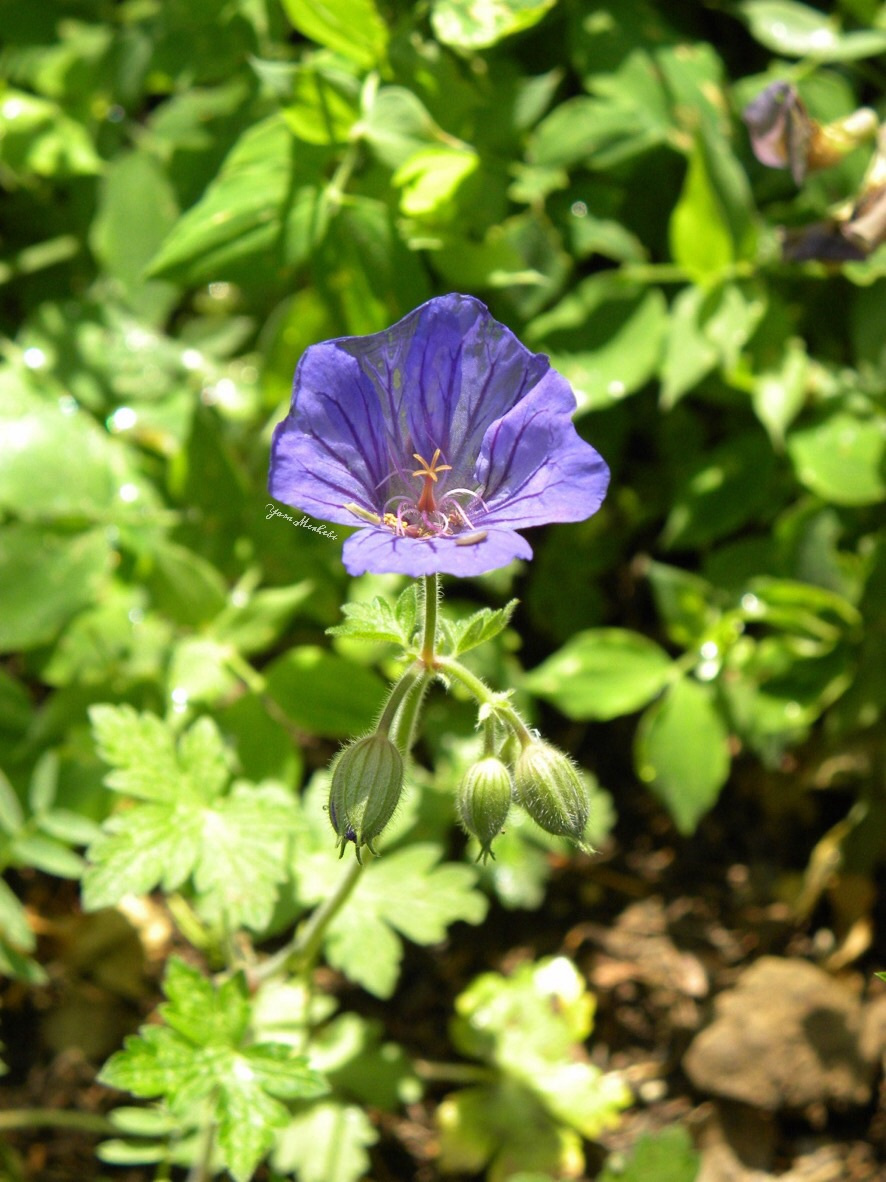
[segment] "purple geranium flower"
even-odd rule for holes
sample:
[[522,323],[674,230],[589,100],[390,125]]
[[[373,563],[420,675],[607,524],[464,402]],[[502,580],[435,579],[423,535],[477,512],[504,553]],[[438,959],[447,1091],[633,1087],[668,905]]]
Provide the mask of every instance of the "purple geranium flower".
[[297,368],[290,414],[275,429],[268,490],[276,499],[325,520],[359,528],[345,543],[343,557],[348,572],[477,575],[532,555],[531,547],[515,530],[549,522],[583,520],[600,508],[610,476],[602,457],[578,436],[570,418],[576,404],[571,388],[545,356],[531,353],[474,298],[452,293],[425,303],[387,330],[369,336],[339,338],[308,347]]

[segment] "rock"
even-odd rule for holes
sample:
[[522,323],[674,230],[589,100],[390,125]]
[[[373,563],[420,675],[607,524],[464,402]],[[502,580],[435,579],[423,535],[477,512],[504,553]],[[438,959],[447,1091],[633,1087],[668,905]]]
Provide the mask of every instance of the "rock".
[[870,1098],[878,1057],[870,1034],[862,1040],[863,1008],[860,1001],[844,986],[816,966],[806,961],[763,957],[742,973],[735,986],[716,998],[714,1021],[694,1038],[684,1058],[683,1067],[698,1090],[771,1111],[785,1109],[801,1110],[822,1105],[837,1107],[865,1104]]

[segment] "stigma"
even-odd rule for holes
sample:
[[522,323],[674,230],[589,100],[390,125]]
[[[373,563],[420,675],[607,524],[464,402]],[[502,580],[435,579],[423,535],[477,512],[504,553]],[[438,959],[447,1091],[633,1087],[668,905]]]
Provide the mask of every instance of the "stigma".
[[430,463],[418,453],[413,453],[413,457],[423,466],[412,472],[412,477],[423,477],[424,483],[420,496],[416,504],[417,510],[422,513],[433,513],[438,509],[432,486],[438,481],[438,473],[451,470],[451,465],[440,463],[441,449],[436,448]]

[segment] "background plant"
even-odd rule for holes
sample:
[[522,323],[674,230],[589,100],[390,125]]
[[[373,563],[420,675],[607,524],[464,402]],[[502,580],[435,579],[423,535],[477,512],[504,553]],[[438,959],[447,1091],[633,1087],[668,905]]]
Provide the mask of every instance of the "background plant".
[[[199,1161],[221,1152],[242,1175],[271,1146],[278,1172],[313,1177],[303,1146],[348,1135],[338,1178],[359,1178],[376,1132],[363,1107],[394,1108],[421,1088],[404,1054],[371,1022],[302,986],[251,989],[263,942],[307,918],[337,882],[322,769],[340,742],[372,726],[394,667],[389,621],[370,642],[325,630],[398,596],[400,579],[344,577],[337,543],[266,515],[266,452],[300,352],[319,338],[379,330],[437,291],[472,291],[575,384],[580,428],[613,467],[612,494],[594,520],[535,534],[536,562],[452,589],[454,614],[521,599],[502,641],[467,655],[473,669],[541,719],[569,718],[569,745],[613,793],[595,796],[599,843],[633,776],[688,840],[724,792],[751,816],[812,816],[820,847],[797,856],[809,909],[828,882],[814,870],[824,855],[866,876],[883,862],[882,737],[886,556],[879,508],[884,492],[884,248],[855,263],[784,262],[779,235],[825,218],[856,194],[875,148],[865,144],[802,185],[755,162],[739,112],[770,81],[788,79],[821,124],[870,105],[882,120],[883,5],[849,0],[825,10],[783,0],[750,0],[716,9],[640,2],[497,4],[482,22],[456,1],[311,5],[300,0],[110,5],[51,1],[4,7],[0,155],[5,213],[0,265],[4,343],[0,382],[0,846],[0,969],[36,986],[45,970],[25,908],[32,870],[82,880],[88,909],[160,887],[185,941],[202,953],[207,973],[170,960],[156,1071],[190,1045],[227,1069],[253,1046],[314,1046],[307,1074],[275,1073],[263,1060],[246,1093],[267,1117],[248,1147],[223,1140],[243,1094],[189,1095],[185,1072],[157,1118],[124,1107],[107,1157]],[[404,803],[386,853],[324,937],[323,959],[379,998],[394,995],[404,940],[436,943],[456,921],[482,922],[490,897],[512,909],[541,906],[558,841],[519,822],[495,845],[496,862],[476,872],[453,837],[452,790],[477,752],[471,711],[430,702],[418,775],[428,781]],[[871,941],[870,897],[834,898],[839,931]],[[211,1144],[181,1115],[194,1104],[211,1108],[220,1132]],[[179,1012],[196,999],[216,1016],[211,1027]],[[109,1082],[134,1083],[118,1065]]]

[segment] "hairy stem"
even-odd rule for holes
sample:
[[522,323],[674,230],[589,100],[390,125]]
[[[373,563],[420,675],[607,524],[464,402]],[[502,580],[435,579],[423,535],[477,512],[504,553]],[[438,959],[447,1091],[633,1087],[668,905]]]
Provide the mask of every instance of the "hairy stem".
[[423,606],[424,614],[422,640],[420,659],[427,669],[434,668],[436,648],[438,605],[440,594],[439,574],[423,576]]
[[512,729],[523,747],[533,741],[533,737],[520,715],[503,696],[490,689],[483,680],[474,674],[456,659],[445,657],[438,657],[436,661],[436,671],[458,681],[482,705],[491,707],[498,718]]
[[65,1111],[49,1108],[33,1108],[31,1109],[15,1109],[0,1113],[0,1130],[24,1129],[42,1127],[54,1127],[104,1135],[112,1134],[117,1130],[107,1117],[94,1113]]

